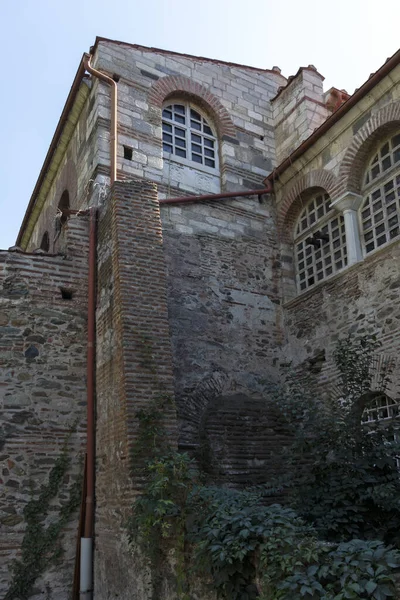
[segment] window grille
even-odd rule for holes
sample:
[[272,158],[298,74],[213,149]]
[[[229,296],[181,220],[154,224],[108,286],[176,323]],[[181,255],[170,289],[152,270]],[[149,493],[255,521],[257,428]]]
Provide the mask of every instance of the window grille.
[[184,104],[178,103],[165,106],[162,113],[163,151],[194,163],[213,169],[217,168],[217,141],[212,129],[208,122],[200,112],[189,104]]
[[399,404],[393,400],[388,396],[383,394],[382,396],[374,400],[365,407],[362,417],[362,423],[367,423],[379,421],[383,421],[397,417],[400,415],[399,408]]
[[400,236],[399,221],[400,177],[398,173],[400,169],[400,134],[397,134],[383,144],[371,161],[365,174],[364,185],[366,193],[361,210],[361,223],[365,253],[367,254]]
[[347,265],[347,255],[344,220],[342,215],[337,215],[334,210],[330,208],[331,201],[327,194],[320,193],[313,196],[302,211],[296,225],[295,232],[295,252],[297,279],[299,291],[304,291],[337,272]]

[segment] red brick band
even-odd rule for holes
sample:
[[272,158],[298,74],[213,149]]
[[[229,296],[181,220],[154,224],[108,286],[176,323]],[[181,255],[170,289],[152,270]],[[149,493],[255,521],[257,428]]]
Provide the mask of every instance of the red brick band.
[[174,95],[188,96],[194,98],[206,111],[210,112],[215,121],[219,136],[223,136],[236,137],[236,128],[228,112],[218,99],[204,86],[184,76],[167,76],[162,78],[155,82],[150,91],[149,96],[149,103],[161,108],[166,99]]
[[293,229],[300,210],[303,206],[306,199],[304,194],[310,192],[312,188],[321,188],[331,196],[337,187],[337,180],[334,174],[328,171],[322,169],[320,170],[314,170],[299,177],[294,184],[284,196],[278,211],[278,226],[283,241],[291,241],[293,236]]
[[340,166],[339,175],[339,186],[336,194],[340,195],[346,191],[351,191],[357,193],[361,193],[363,175],[366,167],[369,156],[379,141],[391,132],[400,128],[400,102],[398,101],[389,104],[382,108],[367,121],[355,135],[345,154]]

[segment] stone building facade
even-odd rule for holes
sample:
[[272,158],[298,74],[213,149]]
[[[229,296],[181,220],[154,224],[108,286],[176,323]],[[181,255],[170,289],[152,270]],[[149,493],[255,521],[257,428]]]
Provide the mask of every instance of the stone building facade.
[[[400,330],[399,290],[400,102],[400,51],[351,96],[335,87],[324,93],[322,76],[312,64],[286,80],[277,67],[265,70],[98,38],[91,52],[91,66],[117,83],[116,181],[110,186],[112,101],[108,82],[85,74],[85,61],[80,65],[14,247],[1,255],[1,336],[4,352],[2,427],[3,492],[0,498],[0,518],[6,537],[0,549],[6,559],[18,558],[25,527],[23,510],[29,499],[31,478],[40,486],[67,436],[74,456],[84,448],[85,428],[86,291],[88,283],[89,208],[97,210],[96,428],[95,599],[149,597],[149,576],[142,567],[131,568],[124,523],[141,484],[132,474],[132,452],[137,436],[137,413],[162,392],[176,401],[165,406],[166,429],[173,443],[196,456],[205,439],[218,469],[209,474],[222,484],[237,486],[264,481],[277,473],[276,451],[286,440],[267,397],[270,385],[278,381],[286,364],[305,369],[319,360],[318,384],[324,392],[337,380],[331,352],[338,338],[349,333],[375,332],[383,343],[383,354],[398,355]],[[68,598],[72,586],[78,516],[67,529],[62,569],[50,566],[37,584],[37,597]],[[5,559],[1,584],[6,591],[9,578]],[[396,402],[397,372],[389,398]],[[79,428],[68,438],[68,428],[76,419]],[[164,598],[175,597],[166,584]]]

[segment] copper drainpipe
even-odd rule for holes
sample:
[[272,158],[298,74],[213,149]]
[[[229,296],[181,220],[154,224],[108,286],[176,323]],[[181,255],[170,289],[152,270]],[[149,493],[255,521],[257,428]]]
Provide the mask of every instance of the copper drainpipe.
[[88,309],[87,332],[87,438],[86,461],[86,490],[84,532],[81,539],[80,566],[80,600],[90,600],[93,596],[93,541],[94,519],[95,471],[95,408],[94,404],[95,392],[95,321],[96,299],[96,255],[97,233],[97,208],[91,207],[89,211],[90,218],[89,237],[88,282]]
[[116,181],[117,177],[117,83],[110,77],[95,69],[90,65],[92,56],[88,54],[84,54],[84,64],[85,68],[90,74],[111,86],[111,107],[110,146],[110,156],[111,166],[110,173],[111,185]]
[[[80,600],[91,600],[93,596],[93,544],[94,522],[95,472],[95,409],[94,405],[95,391],[95,321],[96,299],[96,255],[97,233],[97,208],[91,206],[89,210],[90,216],[89,249],[88,284],[88,308],[87,361],[87,436],[86,505],[84,529],[84,535],[81,539],[80,568]],[[84,67],[90,74],[111,86],[111,114],[110,137],[110,184],[115,183],[117,176],[117,83],[111,78],[91,66],[91,55],[85,54],[83,58]]]

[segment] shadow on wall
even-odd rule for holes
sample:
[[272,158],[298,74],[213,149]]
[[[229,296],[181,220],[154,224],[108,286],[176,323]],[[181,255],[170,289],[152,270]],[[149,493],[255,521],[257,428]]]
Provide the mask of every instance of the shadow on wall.
[[242,393],[229,396],[221,396],[208,406],[203,415],[200,425],[198,458],[201,467],[213,482],[235,488],[266,483],[282,474],[282,449],[289,445],[291,438],[276,407],[268,399],[249,397]]

